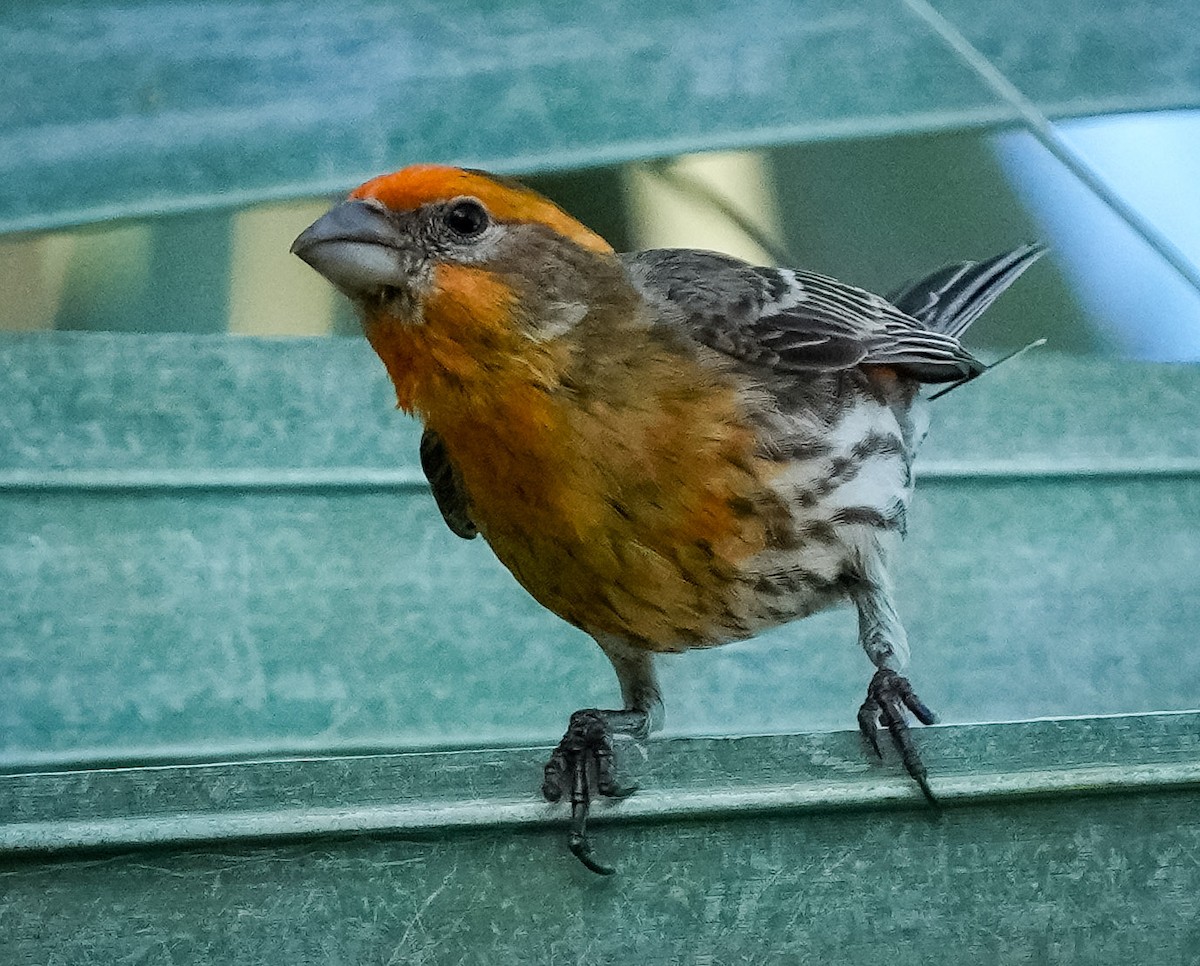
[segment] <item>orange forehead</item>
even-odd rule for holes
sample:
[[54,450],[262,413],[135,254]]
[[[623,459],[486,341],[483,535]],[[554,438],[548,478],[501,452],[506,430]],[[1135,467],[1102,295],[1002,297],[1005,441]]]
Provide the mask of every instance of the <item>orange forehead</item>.
[[412,210],[427,204],[449,200],[463,195],[478,199],[496,220],[505,222],[541,223],[586,249],[602,253],[612,253],[613,249],[606,241],[539,194],[513,181],[498,181],[485,173],[438,165],[414,165],[370,180],[351,192],[350,198],[375,198],[394,211]]

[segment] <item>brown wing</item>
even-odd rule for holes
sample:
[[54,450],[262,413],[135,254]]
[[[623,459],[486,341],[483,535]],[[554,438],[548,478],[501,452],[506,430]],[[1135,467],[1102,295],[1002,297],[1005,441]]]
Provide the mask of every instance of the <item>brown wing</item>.
[[472,539],[479,533],[469,514],[467,497],[460,477],[452,463],[441,438],[431,430],[425,429],[420,444],[420,457],[422,468],[431,488],[433,495],[446,523],[455,534],[465,539]]
[[[621,256],[633,283],[666,321],[681,326],[697,341],[743,362],[784,374],[845,369],[862,363],[891,365],[924,382],[952,382],[975,376],[986,368],[949,332],[930,327],[879,296],[818,274],[799,270],[756,267],[722,254],[682,249],[650,250]],[[1000,276],[983,279],[976,292],[987,295],[985,308],[1033,259]],[[915,303],[928,294],[919,281],[904,293]],[[978,316],[980,297],[963,304]]]

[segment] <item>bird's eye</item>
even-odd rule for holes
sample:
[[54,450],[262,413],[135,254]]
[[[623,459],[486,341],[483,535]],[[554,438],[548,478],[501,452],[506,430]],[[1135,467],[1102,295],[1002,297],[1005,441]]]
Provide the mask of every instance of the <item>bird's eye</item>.
[[463,199],[455,202],[447,208],[443,217],[444,222],[451,232],[462,239],[471,239],[481,234],[488,226],[488,213],[480,203],[473,199]]

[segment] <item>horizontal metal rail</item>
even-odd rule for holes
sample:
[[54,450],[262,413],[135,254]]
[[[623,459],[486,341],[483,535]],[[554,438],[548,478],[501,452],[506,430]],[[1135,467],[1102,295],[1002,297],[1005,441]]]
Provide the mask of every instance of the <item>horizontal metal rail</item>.
[[[546,748],[513,748],[104,768],[0,776],[0,854],[106,850],[361,834],[404,833],[546,825],[563,821],[562,811],[542,802],[536,792]],[[870,763],[856,733],[819,734],[650,741],[644,756],[628,745],[621,756],[623,771],[643,789],[624,802],[597,810],[597,822],[653,822],[851,809],[924,808],[920,795],[895,762]],[[948,807],[1003,800],[1158,792],[1200,787],[1200,712],[935,727],[918,735],[937,797]]]
[[[319,468],[144,469],[0,470],[0,493],[49,492],[110,492],[293,491],[335,491],[424,490],[428,485],[418,468],[323,467]],[[925,481],[1100,479],[1174,479],[1200,476],[1200,456],[1146,460],[1098,458],[1026,461],[1010,460],[917,463],[916,476]]]

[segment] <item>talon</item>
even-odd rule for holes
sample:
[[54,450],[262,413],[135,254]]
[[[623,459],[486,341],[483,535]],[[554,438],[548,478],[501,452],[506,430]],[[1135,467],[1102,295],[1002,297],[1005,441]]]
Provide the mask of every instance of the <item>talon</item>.
[[607,876],[615,874],[616,868],[601,862],[595,858],[594,850],[584,833],[572,832],[569,836],[568,841],[569,849],[587,869],[599,875]]
[[878,756],[883,757],[876,734],[880,726],[887,729],[907,771],[930,804],[940,809],[940,805],[929,786],[926,769],[912,740],[904,709],[908,709],[923,725],[933,724],[937,719],[935,714],[919,699],[908,680],[891,669],[881,668],[874,675],[868,687],[867,696],[858,713],[858,723],[861,732]]
[[942,807],[940,802],[935,796],[927,780],[927,774],[923,766],[921,766],[919,772],[909,771],[910,775],[918,785],[929,805],[940,813]]
[[877,757],[882,759],[882,752],[876,736],[876,732],[881,723],[879,705],[869,696],[863,703],[858,713],[857,718],[860,731]]
[[937,722],[937,715],[926,706],[916,694],[908,680],[902,676],[893,674],[891,683],[897,695],[904,704],[923,725],[931,725]]
[[555,803],[561,800],[564,792],[564,780],[567,769],[560,745],[554,752],[544,767],[544,778],[541,790],[544,798],[547,802]]

